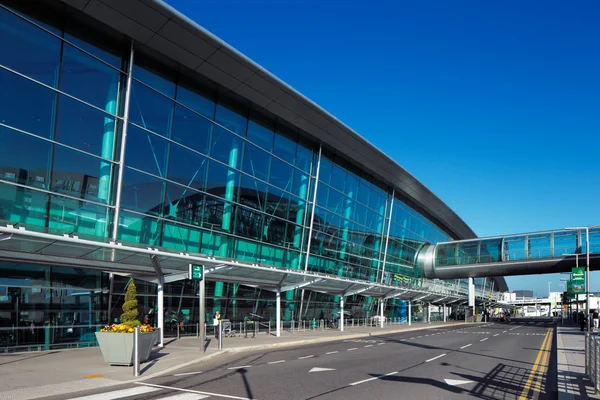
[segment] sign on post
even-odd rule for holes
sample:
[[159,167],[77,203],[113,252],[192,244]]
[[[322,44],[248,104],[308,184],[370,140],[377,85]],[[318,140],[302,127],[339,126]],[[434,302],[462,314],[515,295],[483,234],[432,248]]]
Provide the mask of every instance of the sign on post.
[[585,293],[585,269],[582,267],[573,267],[571,273],[572,279],[571,277],[572,285],[572,292],[576,294],[580,294]]
[[189,279],[196,280],[202,280],[203,278],[203,267],[202,265],[198,265],[190,264],[189,267]]

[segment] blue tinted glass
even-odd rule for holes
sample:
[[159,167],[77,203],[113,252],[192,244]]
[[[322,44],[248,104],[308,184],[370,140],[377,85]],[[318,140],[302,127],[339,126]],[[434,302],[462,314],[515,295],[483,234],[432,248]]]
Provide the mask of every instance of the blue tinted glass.
[[263,234],[263,215],[256,213],[254,210],[238,206],[236,209],[236,220],[235,233],[240,236],[256,239],[260,239]]
[[292,164],[294,164],[295,157],[297,145],[296,142],[286,137],[279,134],[274,135],[274,141],[273,152],[274,154]]
[[358,181],[357,177],[353,174],[348,172],[347,177],[346,184],[345,188],[346,194],[353,198],[356,198],[358,194]]
[[108,233],[108,211],[107,207],[94,204],[79,200],[72,199],[59,196],[51,196],[50,202],[48,228],[53,229],[58,232],[76,232],[83,235],[88,235],[100,237],[106,237]]
[[344,201],[345,197],[340,193],[336,190],[332,189],[329,192],[329,196],[327,206],[327,208],[331,211],[339,214],[343,214],[344,210]]
[[235,168],[239,168],[241,161],[241,157],[243,150],[243,142],[240,138],[225,130],[215,125],[213,132],[211,151],[210,156]]
[[16,16],[4,9],[0,8],[0,52],[0,64],[4,65],[28,76],[51,86],[56,86],[59,66],[61,41],[47,32]]
[[164,214],[165,218],[176,220],[190,224],[198,225],[202,224],[203,213],[204,195],[200,193],[181,186],[170,183],[167,183],[166,196],[164,208]]
[[160,235],[162,223],[157,219],[152,217],[139,215],[122,211],[119,221],[118,239],[127,242],[148,244],[149,245],[160,245]]
[[[295,162],[295,165],[302,170],[307,173],[311,172],[312,155],[313,155],[312,151],[306,148],[299,144],[297,147]],[[312,171],[313,177],[316,171]]]
[[236,133],[241,136],[245,136],[246,131],[247,119],[233,111],[219,104],[218,104],[216,108],[216,122],[228,129]]
[[327,207],[328,199],[328,194],[330,190],[326,185],[320,184],[317,189],[317,198],[316,202],[318,206],[325,207]]
[[292,187],[290,191],[294,194],[298,196],[303,199],[307,199],[308,190],[309,176],[305,174],[298,170],[294,170],[294,175]]
[[164,181],[142,173],[126,168],[124,172],[122,195],[122,207],[130,210],[152,215],[156,215],[160,216],[162,208],[164,189]]
[[267,198],[266,213],[285,219],[289,208],[289,201],[290,195],[276,188],[270,187]]
[[200,94],[196,93],[194,90],[181,86],[177,86],[177,101],[185,105],[196,112],[209,118],[214,120],[215,110],[215,103]]
[[63,57],[61,66],[60,89],[65,92],[111,113],[116,114],[120,74],[119,72],[69,45],[65,44],[63,51]]
[[[0,220],[4,221],[19,222],[25,223],[29,226],[35,226],[42,227],[46,226],[47,216],[47,209],[48,195],[44,193],[30,189],[2,183],[0,183]],[[7,278],[0,273],[0,282],[2,282],[2,278]],[[22,264],[19,264],[19,268],[22,269]]]
[[268,151],[272,151],[274,134],[272,131],[260,124],[251,120],[248,123],[247,138],[254,144]]
[[369,200],[370,190],[368,186],[365,186],[364,182],[361,182],[360,186],[359,184],[358,194],[357,198],[359,202],[363,204],[368,205]]
[[290,191],[293,174],[293,167],[286,163],[278,159],[273,158],[272,161],[270,176],[269,182],[274,185],[280,188],[285,190]]
[[332,162],[325,158],[326,157],[321,157],[319,169],[319,180],[324,183],[329,184],[331,180]]
[[135,81],[132,86],[132,91],[130,109],[130,121],[135,123],[147,129],[166,137],[169,137],[169,133],[171,124],[174,102],[161,95],[155,91]]
[[254,209],[265,211],[266,207],[267,184],[266,184],[246,175],[242,175],[241,186],[239,196],[239,202]]
[[108,159],[112,159],[114,141],[115,119],[109,115],[70,98],[61,95],[59,99],[56,133],[55,139],[59,142],[85,151],[99,156],[106,155]]
[[[0,179],[21,184],[45,189],[49,189],[49,169],[52,143],[0,126]],[[15,149],[26,149],[26,158],[21,151],[15,151]]]
[[157,136],[136,127],[130,125],[128,131],[125,164],[161,177],[165,176],[166,163],[168,154],[169,142]]
[[[112,47],[112,42],[109,46],[102,43],[96,43],[100,40],[104,40],[104,37],[95,35],[93,36],[87,37],[87,32],[82,28],[70,27],[68,23],[72,21],[67,21],[67,25],[65,31],[64,38],[68,41],[106,62],[116,68],[121,68],[121,59],[118,54],[119,50]],[[70,31],[77,32],[72,34],[71,35]],[[92,44],[93,41],[96,44]]]
[[239,184],[240,174],[236,171],[213,161],[210,163],[207,187],[207,192],[216,196],[222,197],[227,200],[232,201],[237,198],[237,191]]
[[175,95],[175,85],[170,78],[159,72],[149,65],[144,65],[144,67],[139,66],[136,59],[133,69],[133,77],[145,83],[154,89],[173,99]]
[[269,154],[250,144],[246,144],[244,159],[243,171],[249,174],[262,180],[267,181],[268,177],[270,163],[271,157]]
[[13,73],[0,68],[0,86],[5,95],[0,96],[0,122],[31,133],[48,138],[52,137],[53,124],[52,123],[55,111],[56,93],[53,91]]
[[171,139],[204,154],[208,154],[210,140],[213,123],[181,106],[177,105],[175,108],[175,113],[171,135]]
[[180,146],[173,144],[171,146],[168,173],[169,179],[194,188],[200,190],[205,190],[206,172],[208,168],[208,162],[206,158]]
[[345,189],[346,177],[347,175],[346,170],[335,164],[334,164],[331,172],[330,183],[331,186],[345,193]]
[[[51,190],[55,192],[83,198],[100,202],[106,202],[110,185],[100,185],[101,170],[103,175],[103,179],[110,182],[111,168],[103,168],[106,164],[97,158],[69,149],[56,145],[54,151]],[[103,189],[106,193],[100,193]]]

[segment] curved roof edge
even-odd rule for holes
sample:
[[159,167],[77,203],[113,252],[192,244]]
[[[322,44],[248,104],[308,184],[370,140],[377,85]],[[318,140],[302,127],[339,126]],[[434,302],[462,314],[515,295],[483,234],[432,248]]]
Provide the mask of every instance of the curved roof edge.
[[462,219],[430,190],[396,162],[356,132],[309,99],[253,61],[172,7],[160,0],[60,0],[65,3],[100,21],[143,45],[173,60],[254,103],[311,135],[317,139],[337,150],[396,190],[401,198],[438,225],[455,239],[476,238],[475,234]]

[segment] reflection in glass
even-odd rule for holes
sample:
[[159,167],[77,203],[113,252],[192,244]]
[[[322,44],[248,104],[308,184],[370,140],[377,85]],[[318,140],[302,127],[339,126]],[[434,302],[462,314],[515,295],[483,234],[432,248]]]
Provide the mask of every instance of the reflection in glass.
[[[49,169],[52,145],[51,143],[4,127],[0,126],[0,179],[7,181],[49,190]],[[15,149],[27,149],[27,157],[23,157],[23,154]]]
[[203,154],[208,154],[213,123],[181,106],[177,105],[175,109],[171,139]]
[[177,101],[183,104],[191,109],[196,112],[210,119],[214,119],[215,111],[215,103],[206,96],[196,93],[197,89],[195,90],[179,85],[178,84],[177,91]]
[[145,131],[132,125],[128,131],[126,154],[126,164],[133,167],[153,174],[161,177],[165,177],[167,158],[168,156],[169,142],[156,135]]
[[[0,182],[0,220],[23,223],[29,226],[42,227],[46,226],[47,218],[47,214],[48,194],[21,187],[11,185]],[[2,274],[0,275],[1,280]]]
[[126,168],[124,172],[122,195],[122,207],[135,211],[151,215],[161,215],[165,182],[154,177]]
[[174,105],[173,101],[168,99],[162,95],[138,82],[134,81],[132,86],[130,112],[130,121],[142,127],[165,137],[169,137]]
[[231,131],[236,133],[241,136],[245,136],[246,132],[247,124],[247,119],[244,117],[224,106],[218,104],[216,108],[216,115],[215,119],[217,123]]
[[168,173],[169,179],[187,186],[200,190],[205,190],[206,175],[208,167],[208,162],[206,158],[200,155],[178,145],[172,143],[170,152]]
[[58,233],[75,232],[86,235],[101,237],[107,237],[108,231],[108,208],[83,201],[65,198],[58,196],[51,196],[50,202],[48,228],[55,229]]

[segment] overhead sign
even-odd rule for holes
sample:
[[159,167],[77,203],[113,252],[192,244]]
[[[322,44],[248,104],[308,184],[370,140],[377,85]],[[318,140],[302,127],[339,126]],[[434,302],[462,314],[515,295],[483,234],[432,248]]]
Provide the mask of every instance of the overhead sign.
[[585,293],[585,269],[582,267],[576,267],[572,269],[571,275],[572,287],[572,293],[578,294]]
[[202,280],[203,278],[203,267],[202,265],[198,265],[190,264],[189,269],[189,279],[198,280]]

